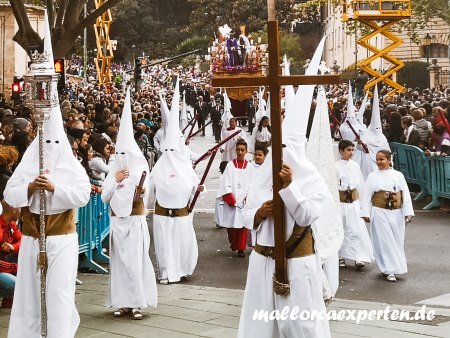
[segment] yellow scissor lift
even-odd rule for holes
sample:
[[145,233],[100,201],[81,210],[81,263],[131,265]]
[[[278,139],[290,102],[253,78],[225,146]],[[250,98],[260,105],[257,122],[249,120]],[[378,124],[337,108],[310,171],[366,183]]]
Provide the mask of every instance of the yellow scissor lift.
[[[411,16],[411,0],[396,0],[392,1],[380,0],[343,0],[343,21],[356,20],[366,25],[371,31],[371,32],[357,40],[357,43],[371,52],[371,56],[359,62],[356,67],[358,67],[374,78],[367,82],[364,89],[366,91],[379,82],[383,82],[393,88],[387,95],[391,95],[406,90],[403,86],[399,84],[392,79],[392,75],[405,66],[404,63],[397,58],[389,54],[392,50],[402,44],[403,40],[395,35],[389,30],[398,22]],[[383,35],[392,42],[381,50],[376,47],[370,44],[370,39],[379,34]],[[371,64],[374,60],[382,58],[391,64],[390,68],[383,74],[371,68]]]
[[[102,15],[97,18],[94,28],[96,38],[97,48],[97,56],[95,60],[98,77],[98,81],[100,85],[104,84],[109,85],[111,81],[110,65],[113,58],[113,52],[111,42],[109,37],[110,27],[112,22],[112,18],[111,11],[107,9]],[[109,0],[95,0],[95,7],[98,8]]]

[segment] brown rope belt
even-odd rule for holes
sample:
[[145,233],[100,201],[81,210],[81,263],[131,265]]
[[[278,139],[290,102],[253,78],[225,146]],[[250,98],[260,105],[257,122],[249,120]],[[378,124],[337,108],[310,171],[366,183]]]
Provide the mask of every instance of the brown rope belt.
[[156,201],[155,210],[155,214],[160,216],[175,217],[181,217],[188,216],[189,212],[188,207],[177,209],[171,209],[165,208],[161,206]]
[[395,209],[400,209],[402,206],[403,202],[402,193],[401,191],[395,192],[381,190],[376,192],[375,192],[372,198],[372,205],[375,207],[392,210]]
[[[133,201],[133,203],[132,210],[129,216],[140,216],[145,215],[145,206],[142,198],[140,198],[136,201]],[[116,215],[111,207],[111,216],[116,216]]]
[[348,189],[346,190],[339,190],[339,194],[340,202],[345,203],[352,203],[355,201],[359,199],[359,194],[357,190],[358,189]]
[[[292,234],[289,238],[286,243],[286,256],[289,260],[291,258],[304,257],[309,256],[315,253],[314,248],[314,240],[311,228],[310,226],[302,227],[295,225]],[[258,245],[257,243],[254,248],[254,251],[266,257],[274,259],[275,249],[274,247]]]

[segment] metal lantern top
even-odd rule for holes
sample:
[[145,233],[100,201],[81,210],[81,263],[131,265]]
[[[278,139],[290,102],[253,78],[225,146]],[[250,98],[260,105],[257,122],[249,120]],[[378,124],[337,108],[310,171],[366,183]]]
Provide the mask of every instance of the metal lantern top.
[[54,63],[52,59],[52,55],[46,51],[39,53],[38,51],[34,51],[31,55],[31,63],[28,72],[24,77],[24,81],[25,103],[29,108],[38,110],[36,112],[38,115],[40,109],[49,113],[52,108],[56,107],[59,103],[57,91],[57,83],[59,75],[54,71]]

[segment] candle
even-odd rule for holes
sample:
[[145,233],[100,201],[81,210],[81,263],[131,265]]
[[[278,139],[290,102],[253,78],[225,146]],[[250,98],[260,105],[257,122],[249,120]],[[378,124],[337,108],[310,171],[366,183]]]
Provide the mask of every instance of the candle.
[[260,37],[258,37],[258,43],[261,44],[262,40],[262,38]]
[[250,41],[251,46],[252,44],[253,46],[254,41],[252,38]]
[[208,47],[208,53],[211,53],[211,47]]

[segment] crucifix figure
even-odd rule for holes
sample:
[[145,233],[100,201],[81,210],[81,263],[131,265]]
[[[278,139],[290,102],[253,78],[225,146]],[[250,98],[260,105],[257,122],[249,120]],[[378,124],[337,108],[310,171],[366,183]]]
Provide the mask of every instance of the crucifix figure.
[[275,263],[274,292],[281,295],[287,295],[290,291],[287,270],[286,247],[286,235],[284,213],[284,205],[279,193],[283,186],[279,174],[282,168],[282,148],[281,125],[282,120],[280,91],[281,86],[286,85],[329,84],[336,84],[340,83],[340,77],[336,75],[308,75],[282,76],[280,73],[280,51],[278,23],[275,18],[275,0],[268,0],[268,40],[269,62],[269,72],[268,76],[255,77],[244,77],[234,78],[230,77],[222,78],[217,77],[213,78],[212,83],[213,87],[244,87],[267,86],[271,94],[270,104],[272,124],[272,161],[273,183],[273,212],[274,222],[277,226],[275,228]]

